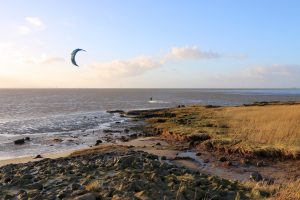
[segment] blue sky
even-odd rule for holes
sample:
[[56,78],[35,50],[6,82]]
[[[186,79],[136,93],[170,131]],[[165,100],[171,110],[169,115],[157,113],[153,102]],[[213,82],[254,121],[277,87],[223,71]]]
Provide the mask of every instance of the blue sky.
[[[225,87],[235,88],[246,87],[300,87],[300,61],[299,52],[300,42],[299,38],[300,28],[299,1],[254,1],[231,1],[198,1],[118,0],[102,1],[80,0],[68,1],[50,0],[38,1],[34,0],[20,1],[12,0],[8,1],[0,0],[0,87],[161,87],[186,87],[190,88]],[[87,49],[86,53],[80,52],[77,58],[80,68],[73,67],[70,62],[70,52],[77,47]]]

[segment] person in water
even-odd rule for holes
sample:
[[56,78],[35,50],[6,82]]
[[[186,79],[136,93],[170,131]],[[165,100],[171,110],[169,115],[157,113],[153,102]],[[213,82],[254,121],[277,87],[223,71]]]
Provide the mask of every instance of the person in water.
[[154,100],[152,99],[154,98],[150,97],[150,101]]

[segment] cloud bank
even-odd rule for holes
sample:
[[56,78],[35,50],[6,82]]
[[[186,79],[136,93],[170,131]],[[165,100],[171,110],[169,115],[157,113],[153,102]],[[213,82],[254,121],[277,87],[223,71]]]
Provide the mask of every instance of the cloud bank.
[[142,74],[147,71],[158,68],[162,66],[160,62],[152,58],[145,56],[142,56],[127,60],[116,60],[109,62],[104,63],[98,62],[89,65],[89,66],[92,70],[97,72],[98,75],[109,78],[112,77],[125,77],[136,76]]
[[196,47],[174,47],[166,54],[158,58],[154,58],[149,56],[141,56],[134,58],[126,60],[114,60],[106,63],[100,62],[95,62],[88,65],[90,69],[103,77],[127,77],[140,75],[148,71],[163,67],[166,62],[176,59],[186,60],[190,60],[190,59],[194,60],[213,59],[221,57],[221,55],[217,53],[213,52],[208,52],[202,51]]

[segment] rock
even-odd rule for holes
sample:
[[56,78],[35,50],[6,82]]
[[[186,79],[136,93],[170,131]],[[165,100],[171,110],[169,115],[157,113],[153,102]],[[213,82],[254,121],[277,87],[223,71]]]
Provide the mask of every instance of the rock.
[[223,156],[219,158],[219,161],[222,162],[226,162],[227,160],[227,158]]
[[52,140],[55,142],[62,142],[63,140],[59,138],[56,138]]
[[250,173],[250,179],[257,182],[264,180],[263,179],[262,175],[258,172],[254,172]]
[[102,143],[102,140],[96,140],[95,146],[97,146]]
[[162,160],[166,160],[166,156],[162,156],[161,159]]
[[126,113],[122,110],[109,110],[105,112],[112,114],[115,113],[123,114]]
[[121,136],[120,140],[123,142],[125,142],[129,141],[129,138],[124,136]]
[[166,119],[157,119],[156,122],[159,123],[165,123],[166,121]]
[[24,190],[20,190],[17,195],[17,198],[21,200],[25,200],[26,199],[27,200],[28,199],[28,195],[26,191]]
[[4,196],[4,200],[10,200],[14,198],[12,195],[7,194]]
[[129,133],[130,130],[128,129],[124,129],[124,130],[125,133]]
[[241,159],[240,162],[243,166],[244,165],[250,164],[250,160],[248,159]]
[[38,155],[33,158],[35,159],[44,158],[39,154]]
[[261,167],[265,166],[265,165],[264,161],[260,160],[262,161],[258,161],[256,164],[257,167]]
[[227,167],[232,166],[232,162],[228,161],[226,161],[225,164],[225,166],[229,166]]
[[33,175],[29,174],[24,174],[22,177],[22,179],[33,179],[35,177]]
[[72,185],[71,183],[71,188],[74,192],[74,190],[77,190],[83,187],[81,185],[77,183],[73,183]]
[[156,145],[159,146],[162,144],[159,142],[157,142]]
[[35,183],[27,186],[31,189],[33,189],[42,190],[43,188],[43,184],[39,183]]
[[23,138],[24,139],[19,139],[14,141],[14,144],[17,145],[21,145],[25,143],[25,139]]
[[202,155],[199,151],[198,153],[197,151],[196,156],[201,156]]
[[153,154],[148,154],[146,157],[149,159],[154,160],[158,160],[158,156]]
[[93,193],[88,193],[83,195],[82,195],[75,198],[73,199],[76,200],[97,200],[98,199],[96,195]]
[[114,123],[119,124],[122,122],[118,121]]
[[120,117],[127,117],[123,114],[121,114]]
[[148,195],[147,196],[145,191],[142,191],[135,193],[135,197],[136,197],[141,200],[151,200],[152,198],[151,199]]

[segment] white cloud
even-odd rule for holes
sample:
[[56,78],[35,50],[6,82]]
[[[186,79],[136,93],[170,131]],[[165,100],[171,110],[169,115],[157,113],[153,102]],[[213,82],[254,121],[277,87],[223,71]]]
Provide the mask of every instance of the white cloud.
[[266,65],[254,66],[243,69],[234,73],[221,74],[215,75],[210,74],[202,78],[205,79],[202,83],[204,86],[202,87],[221,87],[238,88],[236,87],[245,88],[250,88],[273,87],[271,88],[280,87],[299,87],[300,73],[300,65],[280,64],[275,65]]
[[129,60],[115,60],[110,62],[102,63],[95,63],[88,65],[92,70],[92,71],[97,73],[97,75],[108,78],[113,77],[125,77],[134,76],[142,74],[147,71],[155,69],[161,67],[161,63],[158,61],[152,58],[144,56],[140,56]]
[[300,73],[300,66],[298,65],[282,65],[277,64],[277,65],[260,66],[256,66],[251,68],[249,68],[244,71],[245,75],[259,77],[281,76],[292,76]]
[[26,24],[23,24],[16,27],[16,29],[20,34],[25,35],[30,33],[34,31],[35,30],[39,30],[41,31],[45,29],[45,26],[43,22],[40,18],[36,17],[25,17]]
[[88,65],[92,72],[98,74],[103,77],[123,77],[136,76],[144,73],[144,72],[152,70],[158,68],[163,67],[165,63],[171,60],[178,59],[207,59],[218,58],[222,55],[212,52],[206,52],[202,51],[196,47],[177,47],[171,49],[170,52],[165,55],[163,55],[159,58],[155,59],[151,57],[147,56],[142,56],[127,60],[116,60],[109,62],[104,63],[102,62],[96,62]]
[[51,64],[64,61],[64,58],[59,57],[55,57],[46,55],[42,55],[41,57],[31,57],[25,60],[26,63],[33,64]]
[[221,57],[221,55],[217,53],[209,51],[203,51],[199,49],[200,48],[193,46],[195,47],[175,47],[171,49],[170,53],[167,54],[166,58],[169,59],[212,59]]
[[40,29],[43,29],[45,26],[41,19],[37,17],[26,17],[25,19],[32,27]]

